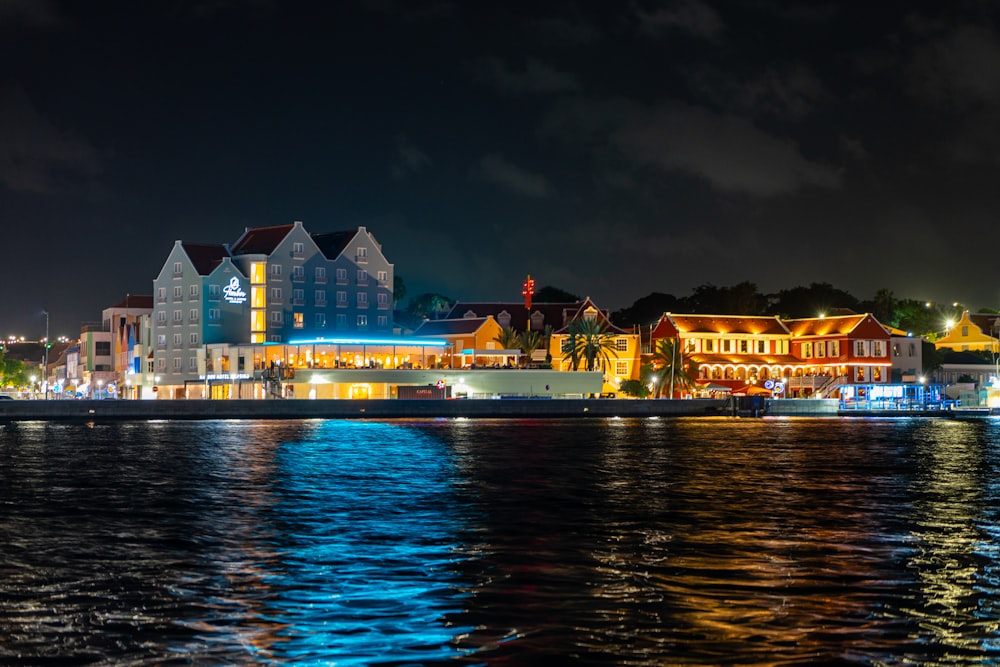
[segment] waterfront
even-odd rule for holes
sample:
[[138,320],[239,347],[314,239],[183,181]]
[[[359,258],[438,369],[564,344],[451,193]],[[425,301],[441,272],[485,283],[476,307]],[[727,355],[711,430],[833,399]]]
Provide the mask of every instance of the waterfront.
[[982,664],[1000,661],[999,423],[993,420],[677,418],[673,419],[162,421],[89,424],[26,422],[3,424],[0,445],[0,662],[7,664],[443,664],[832,664]]

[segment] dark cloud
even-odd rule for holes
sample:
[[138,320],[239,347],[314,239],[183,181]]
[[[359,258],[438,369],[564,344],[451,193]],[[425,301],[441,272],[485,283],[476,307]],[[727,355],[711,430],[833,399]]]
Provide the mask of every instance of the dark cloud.
[[59,24],[62,20],[62,15],[56,5],[48,0],[0,0],[0,26],[7,25],[14,25],[44,27],[49,27]]
[[658,8],[648,11],[640,8],[635,11],[640,30],[648,33],[657,34],[667,29],[680,29],[702,37],[717,38],[723,31],[723,23],[717,12],[708,4],[699,0],[681,0],[672,3],[667,7]]
[[550,190],[549,186],[544,176],[529,171],[510,162],[502,156],[497,154],[491,154],[481,157],[473,171],[474,177],[498,186],[514,194],[531,198],[539,198],[547,196]]
[[101,173],[101,164],[96,150],[89,142],[70,131],[58,128],[35,108],[20,85],[0,85],[0,184],[12,190],[40,194],[79,189],[86,181],[81,182],[79,178],[89,179]]
[[514,68],[495,56],[481,60],[473,68],[480,78],[495,86],[502,93],[513,95],[538,95],[576,92],[582,88],[573,74],[560,71],[533,58],[528,59],[523,68]]

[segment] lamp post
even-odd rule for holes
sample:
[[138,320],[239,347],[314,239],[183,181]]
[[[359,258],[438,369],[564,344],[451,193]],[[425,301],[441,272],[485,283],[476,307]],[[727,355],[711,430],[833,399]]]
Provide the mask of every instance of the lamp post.
[[50,345],[49,340],[49,313],[46,308],[43,312],[46,322],[46,329],[44,345],[44,359],[43,382],[45,386],[45,399],[48,400],[49,396],[48,373],[48,353]]

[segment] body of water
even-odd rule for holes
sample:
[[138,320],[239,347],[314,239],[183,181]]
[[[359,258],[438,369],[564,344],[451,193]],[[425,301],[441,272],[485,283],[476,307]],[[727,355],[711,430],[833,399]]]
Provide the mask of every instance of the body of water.
[[0,664],[60,664],[613,665],[1000,665],[1000,424],[989,420],[710,419],[143,422],[81,425],[33,422],[0,425]]

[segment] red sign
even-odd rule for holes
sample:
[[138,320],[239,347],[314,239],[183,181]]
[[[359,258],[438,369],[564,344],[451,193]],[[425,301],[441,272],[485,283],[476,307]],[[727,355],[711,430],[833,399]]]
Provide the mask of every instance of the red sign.
[[526,280],[523,284],[522,294],[525,299],[525,308],[529,310],[531,307],[532,297],[534,293],[534,289],[535,281],[531,278],[529,273]]

